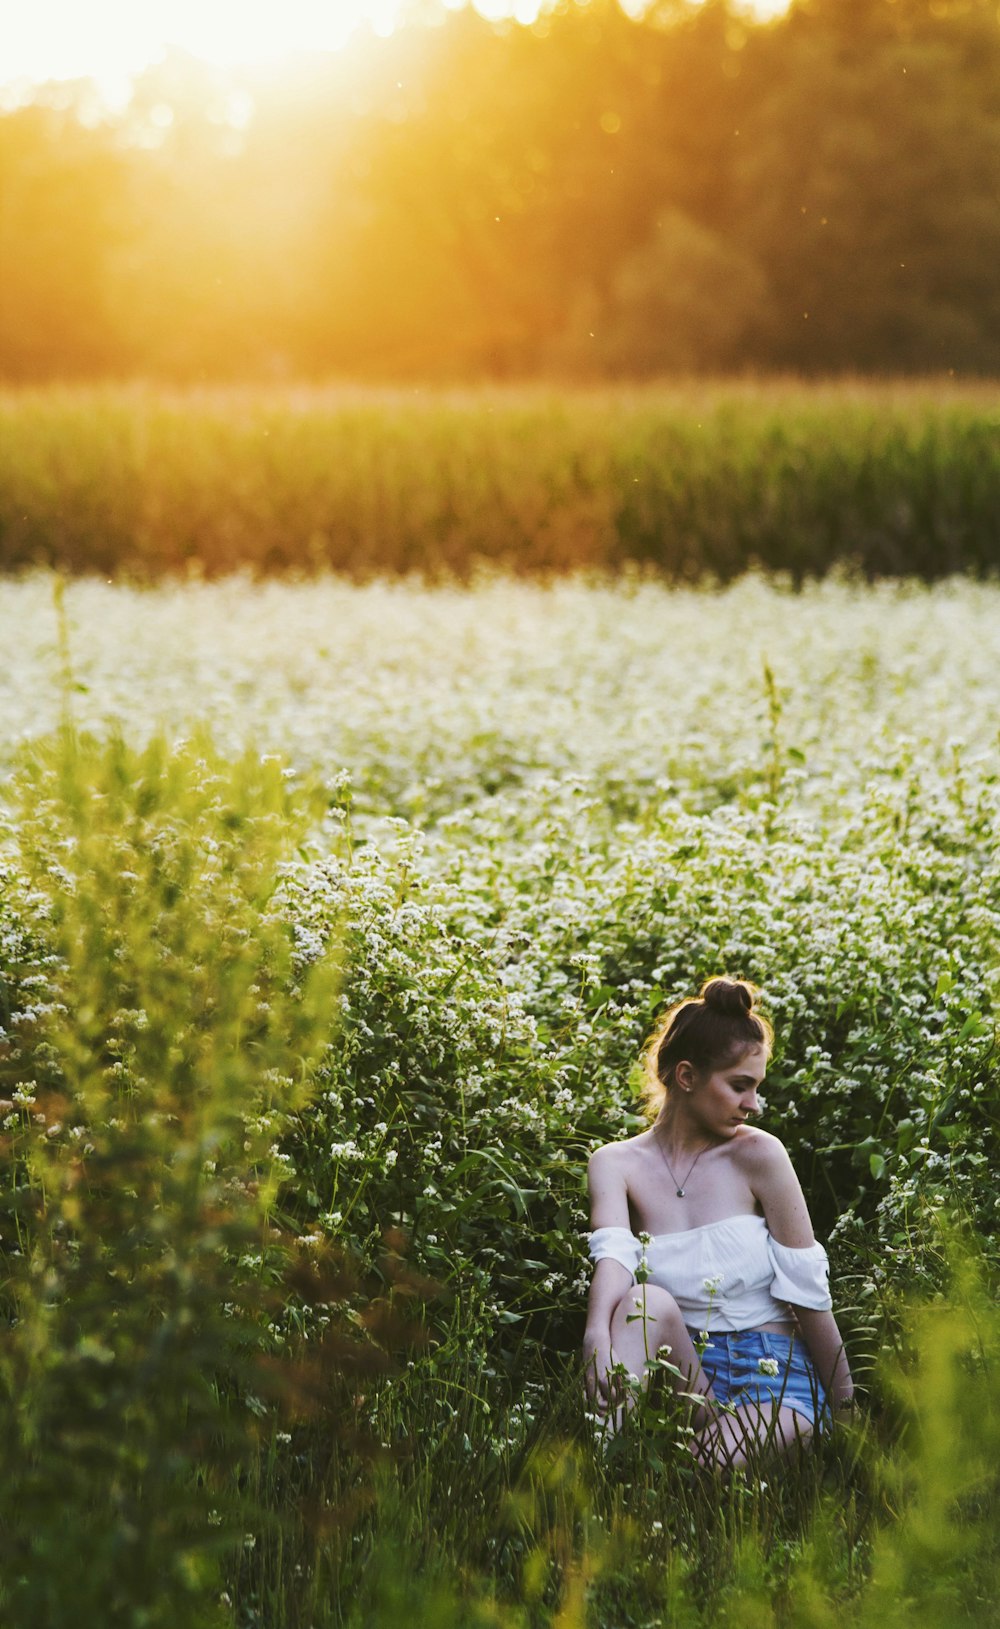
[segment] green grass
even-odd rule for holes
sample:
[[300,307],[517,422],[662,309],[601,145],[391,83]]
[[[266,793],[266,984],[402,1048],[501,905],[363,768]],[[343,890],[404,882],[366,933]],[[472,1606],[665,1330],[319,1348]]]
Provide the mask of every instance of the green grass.
[[145,388],[9,393],[0,400],[0,569],[10,572],[34,565],[149,580],[194,571],[214,576],[242,568],[256,575],[332,569],[362,580],[384,573],[469,578],[486,563],[520,572],[619,571],[629,562],[676,580],[732,577],[754,564],[801,579],[842,566],[872,575],[940,577],[956,571],[996,572],[1000,559],[995,517],[1000,499],[1000,409],[994,387],[939,381],[905,384],[704,384],[555,394],[539,388],[463,393],[270,390],[177,394]]
[[[201,1624],[253,1629],[651,1628],[981,1625],[996,1598],[998,1451],[996,944],[1000,941],[995,674],[1000,592],[988,584],[814,585],[801,594],[752,578],[721,592],[494,582],[472,593],[335,582],[129,589],[27,577],[5,593],[3,849],[0,853],[0,1152],[4,1173],[0,1615],[21,1626]],[[588,1149],[637,1123],[632,1063],[659,1007],[722,967],[762,983],[779,1041],[764,1093],[832,1256],[837,1303],[865,1404],[858,1423],[799,1466],[758,1465],[722,1488],[691,1473],[682,1420],[661,1397],[606,1454],[593,1441],[576,1370],[586,1276],[582,1171]]]

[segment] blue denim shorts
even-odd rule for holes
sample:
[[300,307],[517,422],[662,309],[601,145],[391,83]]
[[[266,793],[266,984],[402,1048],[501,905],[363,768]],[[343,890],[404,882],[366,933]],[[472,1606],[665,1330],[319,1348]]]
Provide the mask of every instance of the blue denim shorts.
[[[787,1407],[802,1415],[814,1426],[819,1416],[823,1424],[828,1424],[831,1417],[824,1390],[817,1377],[809,1354],[800,1336],[760,1330],[711,1331],[700,1360],[717,1402],[741,1406],[748,1405],[770,1409],[776,1405]],[[698,1350],[703,1337],[693,1327],[689,1332]]]

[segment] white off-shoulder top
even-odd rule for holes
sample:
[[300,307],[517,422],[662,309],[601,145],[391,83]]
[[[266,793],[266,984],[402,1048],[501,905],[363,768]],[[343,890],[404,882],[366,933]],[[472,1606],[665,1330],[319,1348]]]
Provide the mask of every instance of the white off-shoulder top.
[[[828,1286],[829,1266],[826,1251],[817,1241],[805,1248],[785,1247],[771,1237],[764,1216],[740,1214],[693,1229],[653,1236],[644,1249],[650,1282],[672,1293],[689,1327],[701,1330],[734,1331],[757,1328],[770,1323],[793,1323],[788,1305],[825,1311],[833,1307]],[[626,1227],[603,1227],[589,1234],[589,1252],[595,1262],[608,1257],[619,1262],[634,1275],[644,1251],[641,1240]]]

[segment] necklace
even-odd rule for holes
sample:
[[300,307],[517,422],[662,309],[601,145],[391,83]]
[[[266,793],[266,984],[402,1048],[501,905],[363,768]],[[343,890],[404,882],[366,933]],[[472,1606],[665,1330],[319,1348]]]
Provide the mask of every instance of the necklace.
[[682,1182],[679,1181],[672,1169],[666,1155],[660,1139],[654,1134],[654,1139],[663,1159],[671,1179],[674,1183],[677,1197],[682,1199],[685,1195],[686,1185],[696,1164],[706,1149],[700,1150],[692,1162]]

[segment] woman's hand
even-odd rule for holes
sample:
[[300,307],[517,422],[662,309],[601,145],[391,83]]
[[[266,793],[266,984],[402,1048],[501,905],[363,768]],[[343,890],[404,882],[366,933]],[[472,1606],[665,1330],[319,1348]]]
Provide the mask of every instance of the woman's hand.
[[851,1423],[855,1420],[857,1403],[853,1388],[833,1397],[832,1401],[834,1421],[839,1424]]
[[595,1411],[602,1416],[606,1416],[614,1405],[614,1377],[608,1374],[614,1361],[611,1346],[610,1331],[588,1329],[585,1333],[582,1352],[585,1383],[588,1400]]

